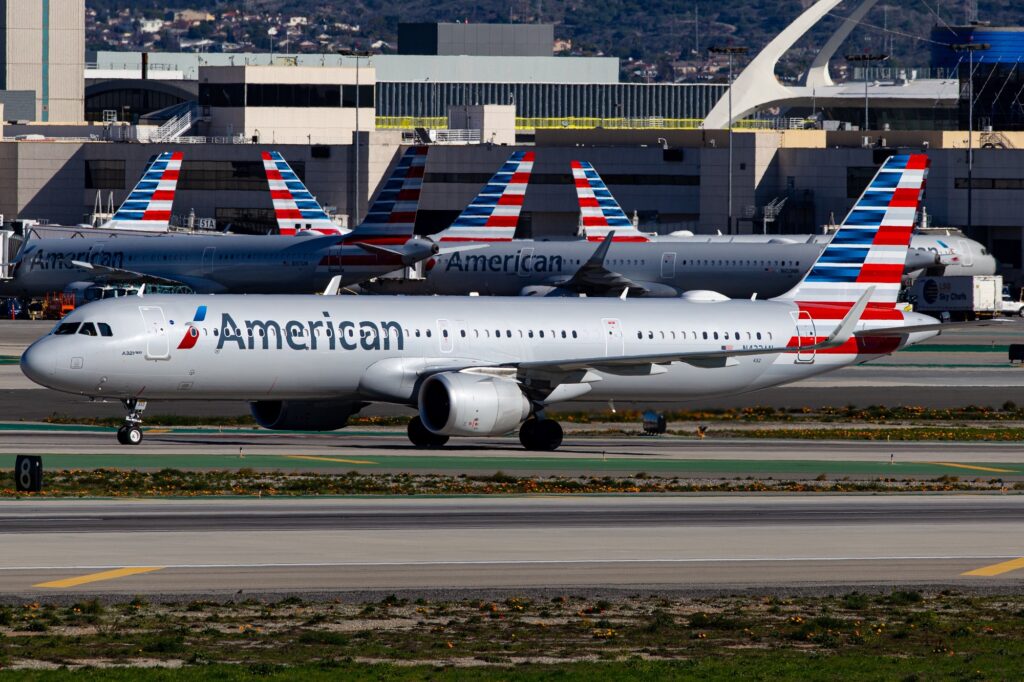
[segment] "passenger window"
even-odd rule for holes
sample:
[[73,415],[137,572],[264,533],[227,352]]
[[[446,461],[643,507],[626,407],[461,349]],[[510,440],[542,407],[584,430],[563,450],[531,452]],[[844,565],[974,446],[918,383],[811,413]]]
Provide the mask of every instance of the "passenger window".
[[719,334],[716,330],[713,334],[714,339],[717,340],[719,339]]
[[512,336],[512,331],[510,330],[506,330],[506,336],[507,338],[511,338]]
[[467,335],[465,330],[460,330],[460,335],[462,338],[466,338]]
[[642,332],[638,331],[637,334],[637,338],[642,340]]
[[425,333],[427,338],[431,338],[432,336],[432,331],[429,329],[427,329]]
[[757,340],[761,340],[762,337],[761,332],[757,332],[756,334],[756,338]]
[[95,326],[92,322],[86,322],[81,325],[78,333],[82,335],[93,336],[98,336]]
[[533,338],[534,336],[534,334],[532,330],[529,330],[528,332],[528,336],[529,338]]
[[573,331],[572,332],[572,338],[576,339],[577,338],[578,338],[577,332],[575,330]]
[[543,330],[539,330],[539,336],[540,338],[544,338],[544,332]]
[[416,329],[415,332],[415,337],[418,338],[421,336],[421,331],[420,329]]
[[561,333],[561,338],[565,339],[566,337],[567,339],[567,334],[565,330],[562,330]]
[[75,322],[74,322],[60,324],[54,333],[56,335],[71,335],[76,334],[81,323]]
[[706,340],[708,339],[708,334],[706,331],[702,333],[703,335],[703,339]]

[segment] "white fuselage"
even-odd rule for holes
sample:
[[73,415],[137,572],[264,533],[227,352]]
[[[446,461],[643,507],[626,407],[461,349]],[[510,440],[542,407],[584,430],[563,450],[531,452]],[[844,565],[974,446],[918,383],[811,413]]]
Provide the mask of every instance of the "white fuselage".
[[[101,301],[72,312],[61,324],[105,323],[112,335],[51,334],[34,343],[21,358],[24,373],[38,383],[58,390],[94,397],[156,399],[359,400],[414,404],[420,378],[439,371],[484,367],[513,367],[522,362],[647,355],[729,349],[806,346],[829,335],[843,315],[816,321],[800,317],[797,303],[772,301],[689,302],[677,299],[519,299],[221,295],[215,296],[144,296]],[[732,358],[719,366],[698,366],[681,362],[621,370],[597,367],[586,382],[590,389],[571,398],[586,400],[628,399],[658,401],[738,393],[795,381],[882,355],[936,334],[930,332],[867,342],[857,339],[831,351],[790,352]],[[930,317],[899,312],[899,320],[861,320],[858,329],[934,322]]]

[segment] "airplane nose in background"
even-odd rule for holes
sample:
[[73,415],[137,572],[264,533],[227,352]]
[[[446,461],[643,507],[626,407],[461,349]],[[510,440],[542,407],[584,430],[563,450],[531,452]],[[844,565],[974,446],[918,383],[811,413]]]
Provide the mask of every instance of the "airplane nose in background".
[[33,344],[22,354],[20,364],[23,374],[35,383],[46,386],[52,383],[56,367],[57,354],[52,345],[43,340]]

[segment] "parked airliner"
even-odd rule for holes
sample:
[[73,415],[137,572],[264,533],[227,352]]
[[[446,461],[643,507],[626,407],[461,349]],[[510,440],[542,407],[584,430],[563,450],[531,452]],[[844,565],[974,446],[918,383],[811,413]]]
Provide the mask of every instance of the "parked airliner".
[[[785,242],[751,245],[675,240],[656,240],[636,230],[593,167],[585,162],[571,162],[586,238],[554,240],[513,239],[531,168],[516,167],[518,151],[488,183],[492,195],[472,205],[446,230],[433,236],[440,242],[476,242],[487,246],[471,251],[454,251],[424,262],[422,279],[385,279],[365,284],[361,289],[374,293],[453,295],[474,293],[507,296],[619,296],[626,289],[632,297],[677,297],[682,294],[695,299],[747,298],[753,295],[765,298],[781,295],[796,285],[822,251],[822,244]],[[921,259],[934,265],[935,255],[915,253],[907,261]],[[607,239],[613,242],[597,251],[593,242]]]
[[[830,235],[789,234],[783,235],[754,234],[736,235],[700,235],[679,232],[668,235],[660,235],[641,231],[626,215],[594,167],[588,162],[573,161],[571,165],[580,209],[582,234],[590,241],[602,241],[610,231],[615,231],[614,242],[705,243],[733,244],[733,252],[749,255],[758,253],[750,247],[744,248],[742,244],[756,245],[755,249],[767,244],[818,244],[821,249],[830,241]],[[994,275],[998,264],[983,245],[953,228],[926,228],[918,230],[912,235],[905,273],[911,280],[922,274],[951,276]]]
[[942,326],[928,316],[902,311],[896,298],[927,167],[926,155],[895,155],[885,162],[839,230],[797,286],[776,299],[697,302],[676,299],[554,298],[233,296],[146,296],[104,300],[75,311],[23,353],[20,368],[35,383],[60,391],[123,401],[129,414],[117,437],[124,444],[142,440],[140,409],[153,399],[241,399],[250,401],[257,422],[268,429],[334,430],[370,402],[398,403],[419,409],[407,432],[415,446],[441,446],[452,436],[497,436],[517,429],[526,449],[553,450],[562,442],[562,428],[544,415],[549,406],[568,400],[674,400],[739,393],[789,383],[876,358],[936,335]]
[[[322,290],[334,277],[341,276],[340,285],[345,286],[412,265],[440,252],[436,242],[412,237],[428,148],[422,146],[406,148],[375,198],[362,225],[341,236],[281,155],[268,153],[265,160],[273,198],[283,234],[267,236],[239,235],[159,235],[82,239],[54,238],[28,239],[15,258],[11,280],[0,282],[0,296],[41,296],[49,292],[80,288],[97,283],[131,282],[188,288],[197,293],[311,293]],[[144,217],[153,213],[146,202],[159,200],[159,193],[132,206],[134,212]]]

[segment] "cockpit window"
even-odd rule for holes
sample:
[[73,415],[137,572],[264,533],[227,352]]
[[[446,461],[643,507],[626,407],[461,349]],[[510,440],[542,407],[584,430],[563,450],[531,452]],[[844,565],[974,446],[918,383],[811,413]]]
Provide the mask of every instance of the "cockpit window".
[[96,324],[100,332],[101,336],[107,337],[111,337],[113,336],[111,328],[109,324],[101,322]]
[[92,322],[86,322],[81,325],[78,333],[82,335],[93,336],[98,336],[95,326]]
[[80,325],[78,322],[71,322],[67,323],[61,323],[53,334],[58,335],[71,335],[76,333]]

